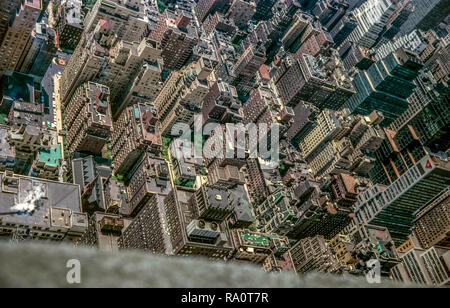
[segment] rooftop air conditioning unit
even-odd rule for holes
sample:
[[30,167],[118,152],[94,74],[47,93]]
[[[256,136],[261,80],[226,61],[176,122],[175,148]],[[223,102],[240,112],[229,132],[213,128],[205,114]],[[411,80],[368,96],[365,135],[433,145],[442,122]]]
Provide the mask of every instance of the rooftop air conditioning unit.
[[206,222],[203,220],[194,220],[186,227],[188,237],[193,238],[191,237],[199,238],[212,239],[210,240],[215,239],[221,234],[219,226],[216,222]]

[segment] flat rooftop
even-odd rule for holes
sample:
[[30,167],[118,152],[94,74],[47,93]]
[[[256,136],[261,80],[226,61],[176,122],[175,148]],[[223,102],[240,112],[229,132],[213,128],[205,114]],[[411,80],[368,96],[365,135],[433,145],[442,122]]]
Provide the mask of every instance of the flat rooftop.
[[0,219],[5,223],[10,223],[22,225],[45,227],[50,227],[50,208],[56,208],[67,209],[76,212],[81,212],[81,204],[80,189],[79,185],[49,181],[41,179],[21,176],[8,177],[13,180],[13,185],[6,185],[5,173],[0,173],[0,182],[1,186],[0,193],[0,213],[7,213],[14,212],[13,207],[23,203],[32,203],[36,206],[35,210],[32,214],[18,215],[8,215],[0,216]]
[[39,161],[44,163],[49,166],[56,167],[59,165],[59,160],[62,159],[62,155],[61,146],[62,145],[58,144],[57,147],[48,151],[44,151],[42,150],[38,151],[38,155]]

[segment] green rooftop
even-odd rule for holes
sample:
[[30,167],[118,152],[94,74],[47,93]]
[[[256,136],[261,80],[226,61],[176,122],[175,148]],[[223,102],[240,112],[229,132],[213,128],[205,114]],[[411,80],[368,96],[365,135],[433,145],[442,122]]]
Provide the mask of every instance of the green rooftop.
[[257,246],[266,247],[270,246],[270,238],[266,236],[253,234],[247,233],[241,233],[241,236],[243,240],[244,240],[246,244],[251,245]]
[[56,148],[57,149],[52,149],[49,151],[42,151],[42,150],[38,152],[39,162],[43,162],[49,166],[56,167],[59,165],[59,161],[62,157],[61,146],[59,143]]

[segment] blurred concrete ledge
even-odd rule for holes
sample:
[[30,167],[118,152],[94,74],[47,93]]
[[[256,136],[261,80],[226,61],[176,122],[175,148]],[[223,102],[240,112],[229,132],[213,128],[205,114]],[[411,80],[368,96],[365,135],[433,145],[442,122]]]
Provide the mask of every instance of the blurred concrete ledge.
[[[94,249],[47,245],[32,243],[13,245],[5,242],[0,244],[0,287],[144,287],[205,288],[268,288],[337,287],[341,288],[352,287],[362,288],[367,287],[407,287],[391,282],[384,282],[380,284],[368,284],[365,279],[346,278],[317,274],[311,274],[303,277],[293,274],[269,274],[253,266],[230,263],[214,262],[198,258],[187,258],[158,256],[136,251],[109,253],[102,252]],[[68,284],[66,277],[68,271],[67,262],[72,259],[79,260],[81,265],[81,284]]]

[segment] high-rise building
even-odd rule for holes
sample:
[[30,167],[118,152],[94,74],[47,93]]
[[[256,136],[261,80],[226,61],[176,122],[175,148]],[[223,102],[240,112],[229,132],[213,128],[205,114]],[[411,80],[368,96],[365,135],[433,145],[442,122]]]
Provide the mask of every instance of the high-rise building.
[[341,265],[337,258],[333,254],[323,238],[320,235],[315,237],[302,239],[295,244],[289,251],[290,256],[292,260],[295,271],[299,274],[305,274],[313,271],[329,273],[336,273],[341,269]]
[[152,195],[148,201],[129,225],[122,233],[118,241],[118,245],[119,249],[137,249],[147,251],[154,253],[163,254],[166,252],[166,244],[163,233],[165,232],[162,225],[162,218],[159,210],[158,199],[157,195]]
[[236,33],[237,29],[235,25],[233,20],[227,17],[220,13],[216,12],[215,14],[211,15],[207,18],[203,24],[204,34],[208,35],[215,30],[227,33],[231,35],[233,35]]
[[213,68],[206,64],[208,62],[199,61],[185,68],[185,70],[178,72],[172,72],[166,81],[161,91],[153,102],[158,114],[161,124],[161,134],[165,136],[171,136],[173,126],[177,123],[185,123],[189,125],[193,124],[195,114],[199,114],[201,110],[204,97],[209,93],[209,85],[207,80],[208,72],[211,72]]
[[202,107],[203,124],[205,125],[211,122],[222,124],[231,123],[241,123],[243,118],[242,109],[242,104],[238,99],[238,95],[236,89],[225,82],[217,81],[212,84],[209,92],[204,98],[203,109]]
[[220,12],[225,13],[228,9],[231,3],[231,0],[199,0],[195,9],[196,9],[197,15],[200,22],[204,22],[206,18],[210,15],[212,15],[216,12]]
[[[339,110],[342,105],[356,92],[350,81],[338,59],[328,58],[328,65],[323,64],[311,55],[303,54],[298,58],[287,57],[283,66],[274,77],[274,82],[282,100],[287,105],[295,107],[302,100],[307,102],[320,109],[329,108],[327,109]],[[296,83],[296,87],[291,86]]]
[[421,144],[431,148],[433,152],[448,148],[448,131],[450,107],[448,102],[450,93],[447,86],[448,80],[447,72],[450,70],[445,63],[448,63],[447,59],[450,48],[448,44],[445,48],[443,41],[433,39],[432,35],[426,48],[422,47],[421,58],[425,60],[425,71],[420,74],[414,81],[416,87],[408,100],[409,105],[407,110],[400,115],[389,127],[402,135],[412,126]]
[[38,239],[52,241],[73,241],[79,238],[85,232],[88,227],[88,219],[87,214],[81,212],[80,187],[73,184],[56,182],[35,178],[16,175],[10,172],[0,173],[0,181],[1,185],[0,196],[0,211],[2,214],[0,221],[1,235],[9,237],[14,234],[26,239]]
[[312,13],[316,16],[327,31],[331,31],[346,13],[349,6],[347,1],[339,1],[321,0],[316,3],[314,9],[313,7]]
[[106,209],[107,213],[115,214],[128,215],[128,197],[125,184],[124,184],[111,176],[103,180],[103,184],[104,202]]
[[350,43],[346,43],[341,47],[340,51],[344,60],[343,61],[344,66],[348,71],[352,71],[356,68],[360,70],[366,70],[375,62],[375,58],[370,50],[367,49],[356,44]]
[[340,20],[329,32],[334,42],[334,47],[337,48],[347,39],[350,34],[354,31],[358,24],[352,13],[349,13],[340,19]]
[[413,6],[413,11],[405,22],[401,25],[399,34],[404,35],[408,34],[415,29],[426,30],[432,29],[440,23],[444,18],[450,14],[450,9],[447,1],[443,0],[411,0],[409,4]]
[[202,256],[210,259],[223,260],[229,257],[234,249],[226,222],[213,221],[200,219],[193,213],[188,204],[194,193],[191,189],[184,188],[179,186],[174,188],[164,201],[164,207],[166,215],[167,224],[170,235],[170,241],[173,248],[173,254],[184,256]]
[[404,2],[399,2],[394,12],[388,20],[385,28],[380,36],[380,38],[376,44],[376,46],[382,43],[387,41],[392,40],[396,37],[399,32],[402,25],[407,21],[414,10],[414,4],[410,1],[402,1]]
[[153,29],[149,36],[150,39],[158,43],[161,50],[162,50],[161,55],[164,61],[164,67],[173,70],[179,70],[187,61],[191,55],[194,47],[198,41],[198,36],[197,29],[191,25],[191,18],[181,13],[177,16],[173,13],[167,10],[163,13],[162,13],[158,22]]
[[60,170],[62,158],[62,149],[60,144],[53,146],[49,149],[38,150],[34,161],[32,165],[32,171],[31,175],[41,178],[51,180],[58,180],[60,176]]
[[110,24],[112,32],[116,35],[119,40],[125,40],[129,42],[140,42],[143,36],[147,32],[148,18],[145,12],[145,7],[140,1],[132,0],[105,0],[101,1],[97,1],[93,7],[86,16],[84,20],[84,28],[85,33],[89,33],[93,31],[101,20],[105,21],[107,20]]
[[248,190],[251,198],[257,204],[263,202],[270,193],[268,188],[266,184],[264,175],[258,160],[252,158],[247,160],[246,165],[247,172],[248,176],[247,181]]
[[17,14],[14,14],[15,2],[8,0],[6,4],[7,8],[9,3],[10,12],[12,19],[4,36],[3,41],[0,45],[0,75],[3,75],[7,71],[12,72],[20,68],[31,46],[31,33],[42,11],[42,2],[39,0],[31,0],[23,1],[18,10]]
[[45,131],[41,131],[38,126],[24,125],[17,129],[13,129],[9,135],[9,143],[15,153],[15,164],[13,171],[18,174],[28,174],[36,153],[41,150],[47,151],[51,149],[50,136]]
[[299,148],[303,151],[303,155],[311,171],[313,176],[322,176],[328,174],[336,174],[351,171],[365,177],[374,166],[375,159],[373,157],[373,153],[382,145],[385,135],[379,124],[384,118],[379,112],[373,112],[369,117],[353,116],[349,116],[345,110],[341,112],[337,112],[326,110],[317,115],[315,127],[309,130],[300,141]]
[[425,206],[416,214],[416,218],[414,220],[414,225],[413,230],[415,235],[423,248],[428,249],[433,246],[437,246],[450,248],[450,190],[448,187],[446,190]]
[[158,155],[161,150],[162,144],[158,119],[156,111],[151,105],[137,104],[132,107],[129,107],[122,112],[120,116],[114,124],[114,129],[112,134],[110,143],[112,159],[114,166],[113,170],[115,175],[124,175],[133,168],[136,163],[145,153],[149,152]]
[[250,199],[246,188],[242,185],[238,185],[228,189],[228,195],[229,201],[233,208],[233,212],[228,219],[228,226],[231,228],[248,228],[255,222],[255,218],[253,212],[251,208]]
[[316,111],[307,104],[299,103],[294,109],[294,115],[293,122],[289,128],[287,132],[287,138],[294,146],[298,146],[301,140],[314,128],[315,124],[314,120],[316,115]]
[[120,114],[118,110],[123,110],[123,103],[134,80],[141,70],[148,69],[143,64],[156,62],[162,51],[157,49],[157,44],[143,37],[147,32],[147,19],[144,15],[144,10],[140,2],[127,0],[119,3],[115,0],[98,1],[86,17],[84,21],[84,33],[73,55],[67,64],[60,81],[60,94],[63,106],[66,106],[74,91],[85,82],[92,81],[107,85],[110,89],[113,116],[117,119]]
[[249,231],[251,230],[235,229],[231,231],[231,237],[233,241],[233,245],[235,249],[232,258],[233,261],[240,262],[247,262],[255,264],[263,264],[265,260],[273,254],[280,256],[286,252],[287,252],[290,246],[288,238],[284,236],[279,236],[275,234],[268,234]]
[[273,15],[272,7],[273,9],[273,7],[277,1],[275,0],[255,0],[256,6],[256,11],[254,15],[253,14],[253,19],[258,21],[261,20],[269,20]]
[[344,201],[335,195],[335,189],[339,182],[344,186],[342,178],[346,180],[346,189],[347,196],[355,195],[356,192],[359,192],[359,188],[354,177],[341,174],[331,184],[331,194],[321,190],[318,183],[313,181],[303,181],[293,189],[297,200],[298,216],[293,222],[289,231],[288,237],[295,239],[320,235],[329,240],[342,231],[346,226],[350,224],[354,216],[352,208],[354,201],[350,200]]
[[74,51],[82,37],[83,32],[84,30],[83,21],[82,0],[66,0],[61,6],[59,13],[58,20],[56,27],[56,31],[58,36],[59,47],[65,50]]
[[232,19],[237,27],[243,29],[245,28],[250,20],[256,12],[256,3],[252,0],[233,0],[229,9],[226,15],[228,18]]
[[319,146],[325,142],[334,138],[342,129],[341,122],[339,119],[339,114],[333,111],[329,110],[323,110],[317,117],[316,122],[316,126],[311,131],[300,143],[299,146],[302,151],[303,155],[307,161],[310,156],[317,152],[317,150],[323,150]]
[[8,29],[11,20],[15,14],[17,8],[19,8],[21,4],[21,0],[5,0],[0,3],[0,45],[1,45]]
[[239,170],[238,166],[228,165],[224,166],[226,167],[222,167],[215,165],[208,169],[208,181],[213,185],[226,188],[231,188],[237,185],[245,185],[245,177],[243,172]]
[[226,219],[231,215],[232,211],[232,206],[228,198],[228,194],[227,190],[220,188],[212,186],[202,185],[194,194],[189,202],[189,206],[196,217],[203,219],[207,219],[217,221],[222,221]]
[[81,152],[89,153],[101,156],[103,147],[106,145],[107,139],[112,135],[112,121],[109,97],[109,88],[103,85],[91,82],[88,82],[78,88],[68,103],[64,112],[65,118],[64,125],[67,131],[66,142],[68,153]]
[[[261,124],[266,124],[269,131],[273,123],[277,122],[277,119],[280,114],[283,107],[279,105],[277,101],[275,96],[270,89],[263,87],[257,88],[252,90],[248,99],[242,108],[244,116],[243,120],[243,124],[246,125],[250,123]],[[289,108],[289,113],[294,113],[290,107],[285,108]]]
[[397,179],[407,170],[415,165],[417,161],[424,157],[427,154],[413,127],[409,126],[397,133],[391,130],[384,129],[384,133],[385,139],[381,142],[380,146],[377,150],[372,152],[376,159],[374,168],[370,172],[369,174],[374,183],[389,185]]
[[408,108],[407,98],[411,95],[415,87],[413,80],[417,77],[422,66],[421,61],[416,54],[403,49],[399,49],[382,60],[377,61],[366,71],[360,72],[353,81],[356,92],[343,106],[347,108],[353,113],[367,115],[376,110],[382,112],[385,119],[382,126],[386,126],[391,123]]
[[410,233],[413,225],[414,213],[434,198],[438,196],[450,183],[450,167],[448,161],[444,161],[436,156],[431,156],[427,155],[390,185],[388,187],[381,185],[376,185],[360,194],[357,202],[355,206],[356,211],[355,224],[369,224],[387,227],[395,243],[400,244],[404,242]]
[[254,208],[254,210],[257,220],[257,224],[258,230],[268,233],[274,233],[282,235],[286,235],[293,230],[300,214],[297,205],[297,200],[294,194],[290,191],[286,189],[280,189],[280,190],[270,195],[260,204]]
[[158,202],[162,207],[162,200],[172,191],[172,186],[169,177],[169,168],[166,161],[158,157],[153,157],[152,155],[146,154],[138,165],[134,168],[134,172],[129,174],[129,179],[127,179],[128,187],[127,185],[128,203],[126,211],[122,209],[121,214],[134,217],[148,204],[154,195],[157,195]]
[[111,169],[107,160],[100,157],[88,156],[83,157],[78,157],[71,160],[71,167],[67,175],[68,181],[77,184],[81,187],[81,194],[82,208],[83,212],[90,214],[90,215],[97,211],[103,212],[107,210],[108,206],[105,201],[105,188],[104,183],[111,175]]
[[438,286],[448,285],[450,282],[450,278],[448,272],[448,268],[450,264],[448,257],[450,254],[450,250],[443,248],[434,246],[428,249],[423,249],[417,242],[417,238],[411,237],[404,245],[408,244],[399,254],[400,259],[402,262],[394,267],[391,271],[394,280],[407,283],[414,283],[423,285]]
[[[351,255],[358,260],[377,260],[379,263],[380,276],[389,277],[391,269],[399,264],[400,260],[393,241],[387,228],[373,225],[360,225],[350,233],[349,237],[353,246],[351,251]],[[354,266],[356,270],[362,270],[366,272],[369,269],[364,262],[359,262]]]
[[256,73],[260,67],[266,60],[264,48],[259,44],[255,45],[250,45],[242,54],[237,61],[234,66],[234,74],[236,77],[233,84],[239,92],[245,95],[248,94],[253,87],[253,83]]
[[322,55],[326,56],[333,52],[329,49],[333,46],[333,41],[331,37],[328,32],[318,29],[312,28],[304,34],[307,37],[302,39],[299,43],[297,50],[295,54],[296,57],[300,57],[305,54],[315,57]]
[[163,70],[162,58],[159,58],[155,61],[148,61],[144,62],[141,69],[131,82],[126,91],[127,94],[121,97],[121,103],[116,107],[113,115],[116,120],[124,109],[138,104],[144,104],[153,101],[157,96],[161,90],[163,83],[161,78],[162,68]]
[[302,12],[297,12],[293,17],[292,23],[285,33],[283,37],[281,38],[281,42],[287,51],[288,50],[296,52],[299,46],[313,34],[317,33],[318,29],[313,23],[313,16]]
[[40,77],[44,76],[51,63],[54,58],[57,51],[57,48],[55,44],[55,36],[54,31],[41,22],[36,24],[34,29],[32,32],[32,42],[29,50],[20,69],[22,72]]
[[350,266],[357,263],[359,261],[356,257],[352,255],[354,244],[353,244],[349,235],[338,234],[328,242],[329,247],[333,252],[338,260]]
[[[436,47],[438,40],[435,38],[429,37],[423,32],[419,30],[415,30],[406,35],[399,37],[394,40],[389,40],[381,44],[377,45],[375,54],[376,60],[380,60],[384,58],[402,47],[408,50],[418,54],[422,60],[427,60],[421,56],[423,52],[427,49],[427,45],[432,45],[430,46]],[[426,52],[432,52],[431,50]]]
[[387,23],[389,19],[395,11],[397,4],[389,0],[368,0],[352,12],[357,22],[357,26],[348,37],[347,40],[367,48],[371,48],[375,43],[379,37]]

